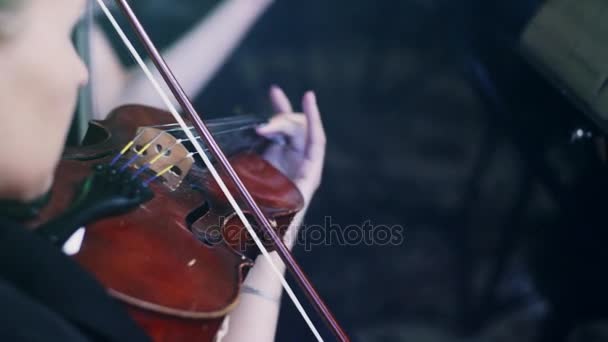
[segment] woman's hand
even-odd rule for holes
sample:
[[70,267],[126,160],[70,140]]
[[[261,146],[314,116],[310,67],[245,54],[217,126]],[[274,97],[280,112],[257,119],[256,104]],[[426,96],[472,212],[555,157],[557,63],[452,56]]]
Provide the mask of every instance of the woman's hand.
[[325,156],[326,138],[317,103],[315,94],[310,91],[303,96],[302,103],[302,109],[304,113],[295,113],[289,99],[279,87],[273,86],[270,90],[270,98],[276,114],[266,125],[258,127],[257,132],[277,142],[266,151],[265,158],[290,178],[296,184],[303,195],[307,205],[320,185]]

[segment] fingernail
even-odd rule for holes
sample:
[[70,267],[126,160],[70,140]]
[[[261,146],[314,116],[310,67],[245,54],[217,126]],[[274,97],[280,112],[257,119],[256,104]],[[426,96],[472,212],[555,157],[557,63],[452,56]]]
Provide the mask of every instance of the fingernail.
[[260,125],[255,128],[257,133],[262,133],[264,132],[266,127],[267,127],[267,124],[262,124]]
[[305,93],[305,96],[309,98],[310,101],[316,103],[316,95],[314,91],[310,90]]

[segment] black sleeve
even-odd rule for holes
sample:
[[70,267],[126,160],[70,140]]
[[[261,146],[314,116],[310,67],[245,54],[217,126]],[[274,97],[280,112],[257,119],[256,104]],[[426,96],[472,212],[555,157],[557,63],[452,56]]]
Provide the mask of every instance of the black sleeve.
[[72,341],[77,342],[90,340],[84,336],[74,327],[57,314],[41,304],[36,302],[20,291],[4,281],[0,281],[0,341]]
[[[0,281],[5,284],[1,290],[5,292],[0,294],[0,314],[7,315],[11,310],[10,305],[23,306],[17,309],[24,315],[32,313],[48,320],[38,323],[35,318],[30,320],[33,331],[51,324],[50,320],[59,318],[66,323],[57,327],[64,333],[71,333],[69,326],[76,327],[80,333],[94,340],[111,341],[146,341],[150,340],[128,315],[123,305],[108,295],[106,290],[89,274],[73,260],[65,255],[55,246],[20,225],[2,221],[0,225]],[[15,326],[20,329],[27,328],[25,324]],[[23,317],[15,316],[15,321],[21,321]],[[68,339],[58,339],[62,341],[72,341]],[[26,331],[18,333],[35,333]],[[12,339],[0,339],[2,341]]]

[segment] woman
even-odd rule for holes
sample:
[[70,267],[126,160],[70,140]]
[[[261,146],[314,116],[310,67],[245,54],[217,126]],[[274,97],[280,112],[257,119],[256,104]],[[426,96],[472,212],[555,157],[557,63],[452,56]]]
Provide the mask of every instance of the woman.
[[[146,340],[146,336],[130,319],[119,304],[110,298],[98,283],[67,256],[11,219],[14,213],[5,209],[16,203],[27,203],[46,193],[52,183],[54,170],[60,158],[79,87],[87,82],[88,72],[72,46],[71,33],[84,8],[85,0],[0,0],[0,72],[2,76],[0,110],[3,131],[0,137],[0,201],[0,286],[0,340],[15,341],[88,341],[92,340],[131,341]],[[325,147],[325,138],[314,94],[308,92],[303,99],[304,115],[294,113],[288,99],[278,87],[272,87],[271,100],[278,114],[265,126],[259,128],[259,133],[268,136],[283,135],[288,143],[271,147],[266,157],[293,179],[309,203],[320,183]],[[280,284],[262,258],[257,261],[245,282],[240,305],[230,315],[230,322],[223,341],[271,341],[274,337],[281,293]],[[290,229],[288,236],[293,237],[302,218],[301,212]],[[293,247],[293,239],[286,244]]]

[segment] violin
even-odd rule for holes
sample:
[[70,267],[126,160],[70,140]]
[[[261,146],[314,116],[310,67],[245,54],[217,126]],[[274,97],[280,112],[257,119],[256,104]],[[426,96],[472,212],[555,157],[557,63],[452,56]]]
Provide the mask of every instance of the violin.
[[[124,303],[133,317],[155,341],[213,341],[223,319],[238,303],[240,286],[255,255],[262,253],[270,263],[286,291],[319,341],[323,340],[290,287],[269,257],[269,251],[276,251],[312,305],[339,341],[350,341],[281,239],[296,212],[303,208],[304,201],[296,186],[257,153],[266,143],[252,132],[256,120],[242,117],[230,120],[203,122],[126,1],[118,0],[117,5],[130,22],[143,46],[187,116],[183,118],[164,96],[169,112],[135,105],[118,108],[105,121],[92,121],[83,146],[68,149],[58,168],[50,202],[41,213],[36,232],[61,245],[80,227],[87,227],[80,251],[73,257],[106,287],[111,295]],[[164,95],[144,64],[101,0],[97,0],[160,94]]]
[[[74,258],[106,287],[112,296],[124,302],[133,316],[155,341],[212,341],[225,315],[237,304],[241,283],[257,252],[251,250],[254,245],[215,182],[200,162],[196,162],[181,129],[174,124],[170,114],[157,109],[139,106],[125,106],[113,111],[106,120],[91,122],[83,146],[67,149],[59,166],[50,201],[40,214],[38,233],[45,235],[58,244],[63,244],[76,227],[86,225],[87,230],[80,249]],[[260,120],[245,117],[210,121],[208,125],[223,144],[232,165],[266,215],[275,223],[276,232],[282,236],[294,215],[304,206],[304,200],[294,184],[258,154],[253,147],[264,145],[263,138],[256,136],[253,128]],[[169,166],[169,170],[136,194],[143,179],[150,179]],[[132,140],[129,150],[113,163],[114,156]],[[139,209],[120,215],[125,206],[135,206]],[[82,179],[93,179],[82,187]],[[273,246],[266,238],[265,242],[270,250]],[[98,173],[91,177],[91,169]]]

